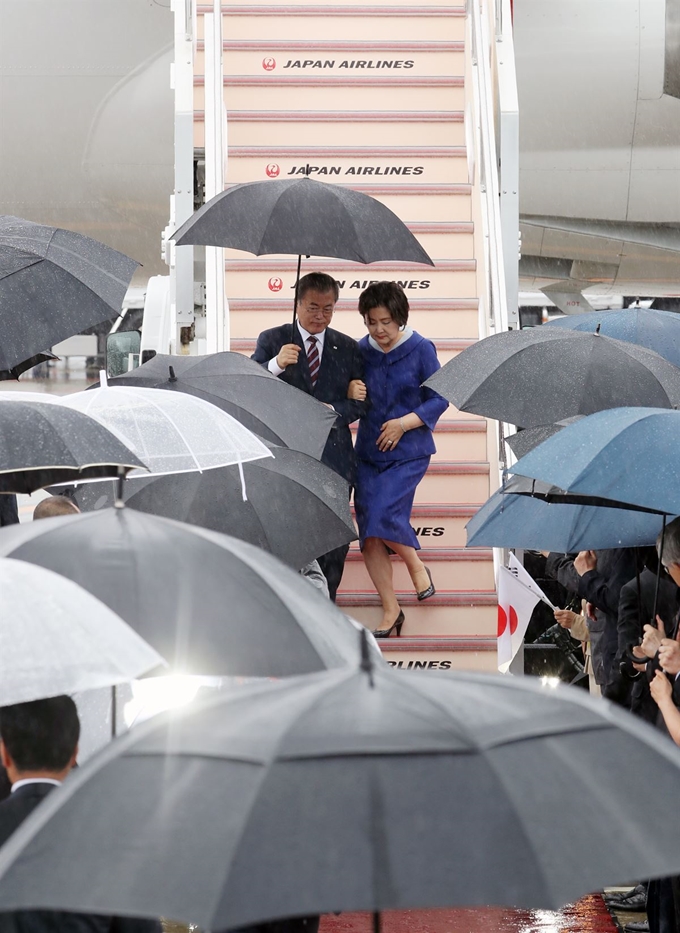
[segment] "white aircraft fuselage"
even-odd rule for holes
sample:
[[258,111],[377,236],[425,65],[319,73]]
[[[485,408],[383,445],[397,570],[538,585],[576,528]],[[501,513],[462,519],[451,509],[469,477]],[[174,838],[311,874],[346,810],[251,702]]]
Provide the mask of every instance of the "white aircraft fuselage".
[[[679,295],[680,286],[680,0],[514,0],[515,43],[520,109],[520,207],[522,218],[521,287],[538,288],[562,280],[605,294]],[[168,221],[173,179],[173,104],[169,78],[174,27],[168,0],[0,0],[0,211],[84,232],[118,248],[144,263],[136,281],[167,271],[160,254],[161,234]]]

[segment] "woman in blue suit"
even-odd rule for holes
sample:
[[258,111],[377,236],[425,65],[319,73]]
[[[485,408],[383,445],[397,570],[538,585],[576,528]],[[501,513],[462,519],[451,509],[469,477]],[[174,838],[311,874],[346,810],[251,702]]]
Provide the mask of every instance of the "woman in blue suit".
[[421,384],[440,367],[434,345],[407,326],[409,306],[404,290],[394,282],[378,282],[367,288],[359,297],[359,309],[369,333],[358,344],[365,363],[365,382],[356,380],[350,384],[349,397],[360,400],[368,398],[370,406],[360,421],[356,446],[357,468],[355,503],[361,548],[368,572],[380,596],[383,609],[383,621],[374,635],[387,638],[394,630],[400,636],[405,617],[394,591],[390,552],[394,552],[405,562],[419,600],[427,599],[436,592],[430,572],[418,557],[419,543],[409,522],[416,488],[426,471],[435,448],[432,431],[448,404],[442,397]]

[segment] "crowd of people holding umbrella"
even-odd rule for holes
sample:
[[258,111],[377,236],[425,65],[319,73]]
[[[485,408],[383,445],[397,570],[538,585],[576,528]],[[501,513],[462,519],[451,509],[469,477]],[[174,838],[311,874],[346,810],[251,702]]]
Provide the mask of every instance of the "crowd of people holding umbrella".
[[[506,445],[518,459],[508,457],[504,483],[468,524],[468,546],[488,545],[541,552],[546,559],[544,575],[556,579],[579,606],[554,612],[559,624],[585,642],[592,661],[591,687],[679,740],[680,698],[674,683],[680,668],[678,613],[680,603],[680,503],[678,483],[680,456],[680,413],[677,409],[680,371],[680,319],[672,313],[632,308],[563,318],[537,329],[496,335],[477,343],[431,379],[430,384],[462,409],[487,415],[523,429],[506,437]],[[628,906],[647,903],[649,929],[666,933],[680,929],[680,915],[677,879],[650,882],[648,895],[636,893]]]
[[[608,883],[680,873],[676,825],[666,814],[677,802],[680,750],[628,713],[569,689],[548,694],[537,685],[505,677],[392,671],[372,640],[299,572],[321,557],[331,590],[354,531],[348,493],[355,482],[359,537],[385,612],[378,636],[399,635],[405,619],[392,588],[389,549],[404,559],[421,601],[436,591],[407,525],[414,492],[433,451],[432,431],[447,403],[551,436],[508,469],[531,488],[500,490],[472,522],[470,542],[567,552],[649,546],[680,504],[672,484],[680,369],[651,351],[603,335],[567,333],[552,328],[491,336],[440,369],[432,343],[409,328],[407,298],[394,282],[375,283],[358,303],[369,334],[357,345],[329,327],[338,287],[321,272],[297,277],[293,322],[261,335],[253,361],[229,352],[202,358],[159,355],[131,373],[59,399],[30,393],[0,393],[0,498],[47,488],[77,505],[72,514],[21,524],[0,528],[0,751],[13,791],[0,806],[0,931],[158,931],[161,916],[217,932],[286,921],[289,928],[314,930],[321,914],[370,910],[376,931],[386,909],[496,905],[553,908]],[[117,314],[136,264],[88,238],[5,217],[0,225],[0,369],[13,376],[58,341]],[[384,259],[431,262],[404,225],[370,197],[305,179],[233,187],[202,208],[176,235],[177,244],[192,242],[279,253],[330,256],[368,262]],[[117,685],[166,672],[251,680],[122,731],[116,720]],[[111,688],[111,743],[76,770],[78,725],[69,694]],[[679,722],[657,673],[651,689],[675,736]],[[661,562],[680,571],[673,521],[661,549]],[[660,664],[671,671],[676,650],[658,629]],[[639,788],[654,784],[653,810],[637,808]],[[356,470],[347,425],[360,417]],[[578,824],[563,803],[566,796],[580,801]],[[637,667],[650,655],[652,636],[646,631]]]

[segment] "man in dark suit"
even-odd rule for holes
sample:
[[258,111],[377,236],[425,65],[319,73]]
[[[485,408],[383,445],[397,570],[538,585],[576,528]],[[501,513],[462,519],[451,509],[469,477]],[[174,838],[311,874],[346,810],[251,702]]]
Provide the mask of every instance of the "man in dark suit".
[[[261,332],[252,359],[266,366],[273,375],[313,396],[336,412],[338,417],[331,431],[321,460],[353,485],[355,470],[354,452],[349,426],[366,411],[366,403],[348,399],[347,394],[350,381],[363,378],[364,368],[357,341],[329,327],[339,294],[337,282],[329,275],[316,272],[303,276],[299,282],[296,326],[287,324]],[[328,582],[330,596],[334,600],[342,575],[348,544],[318,558]]]
[[[76,761],[80,728],[76,705],[69,696],[56,697],[3,707],[0,711],[0,757],[12,785],[10,797],[0,803],[0,846],[4,843],[33,811],[67,776]],[[160,921],[119,918],[45,910],[0,912],[0,933],[162,933]]]
[[571,592],[576,593],[595,607],[595,618],[588,621],[590,634],[593,669],[596,682],[602,687],[603,696],[619,702],[617,672],[613,670],[618,644],[618,614],[620,593],[623,586],[636,576],[635,548],[621,548],[616,549],[580,552],[575,558],[568,555],[549,553],[546,564],[546,576],[553,577]]

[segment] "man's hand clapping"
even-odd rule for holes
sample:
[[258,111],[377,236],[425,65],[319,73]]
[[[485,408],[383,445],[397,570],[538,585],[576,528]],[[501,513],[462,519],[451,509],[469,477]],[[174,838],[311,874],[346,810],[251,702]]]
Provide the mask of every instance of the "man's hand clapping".
[[657,615],[657,619],[662,633],[662,637],[658,651],[658,658],[661,668],[667,673],[674,675],[680,673],[680,644],[678,640],[680,637],[680,629],[675,639],[666,637],[663,628],[663,624]]
[[597,556],[593,550],[587,550],[579,553],[574,560],[574,568],[580,577],[587,572],[596,569],[597,565]]
[[659,707],[670,700],[672,703],[672,685],[665,674],[661,670],[657,670],[654,677],[650,683],[650,692],[653,698]]
[[664,623],[657,614],[657,626],[655,627],[650,624],[646,624],[643,629],[643,639],[640,647],[645,656],[649,658],[654,658],[665,636]]

